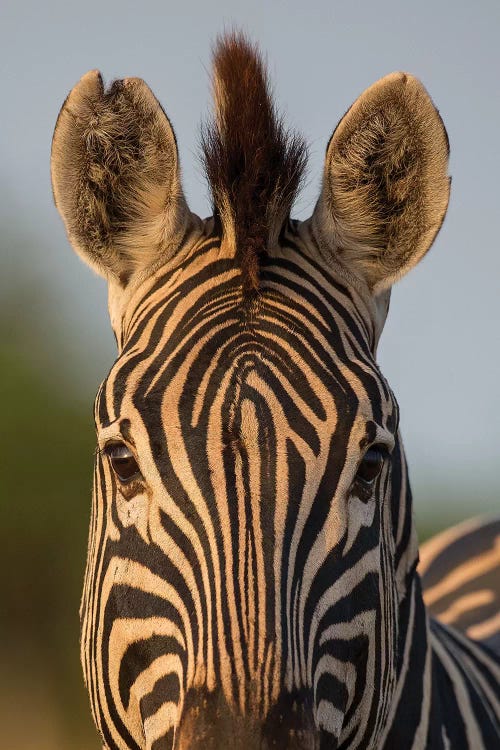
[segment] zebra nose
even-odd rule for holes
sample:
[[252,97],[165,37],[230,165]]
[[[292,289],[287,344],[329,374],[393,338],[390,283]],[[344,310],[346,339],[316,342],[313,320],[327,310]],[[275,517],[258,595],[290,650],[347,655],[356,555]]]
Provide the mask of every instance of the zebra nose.
[[[190,691],[186,699],[180,724],[176,734],[174,750],[319,750],[320,746],[319,734],[311,721],[306,718],[306,714],[296,706],[293,711],[283,712],[283,700],[278,701],[263,720],[258,718],[253,714],[244,715],[230,707],[220,692]],[[287,696],[287,708],[290,708],[290,701]],[[335,742],[331,747],[337,747]]]
[[222,695],[218,692],[209,693],[203,690],[190,692],[186,698],[179,728],[176,733],[175,750],[221,750],[227,748],[231,750],[260,750],[263,746],[261,742],[261,734],[258,722],[250,716],[244,716],[232,709]]

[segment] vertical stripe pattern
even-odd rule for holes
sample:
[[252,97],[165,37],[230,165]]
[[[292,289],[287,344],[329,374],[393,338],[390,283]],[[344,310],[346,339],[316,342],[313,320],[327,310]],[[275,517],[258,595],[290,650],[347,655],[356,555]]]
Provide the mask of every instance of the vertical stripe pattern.
[[[82,663],[95,721],[108,750],[215,747],[277,748],[493,748],[499,737],[498,663],[489,650],[444,625],[428,620],[420,589],[410,496],[396,402],[375,361],[375,322],[369,300],[337,270],[328,269],[310,252],[315,243],[307,227],[290,224],[277,247],[262,260],[258,300],[242,301],[241,273],[216,234],[196,243],[180,265],[170,264],[156,272],[134,295],[122,324],[120,355],[97,394],[95,414],[98,435],[87,567],[81,610]],[[125,445],[137,460],[138,474],[129,482],[120,482],[109,458],[109,445]],[[355,478],[369,446],[380,446],[386,457],[379,474],[367,489]]]

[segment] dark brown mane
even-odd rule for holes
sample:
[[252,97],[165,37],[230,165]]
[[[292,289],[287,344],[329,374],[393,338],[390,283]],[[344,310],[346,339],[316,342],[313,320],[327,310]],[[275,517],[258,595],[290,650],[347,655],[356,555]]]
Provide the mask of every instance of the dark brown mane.
[[223,235],[235,243],[236,257],[241,267],[243,289],[246,296],[259,288],[259,257],[269,245],[275,242],[288,216],[303,174],[306,160],[306,148],[302,138],[286,130],[275,108],[270,95],[266,68],[259,52],[241,33],[233,32],[217,39],[213,56],[213,82],[215,106],[214,119],[202,130],[202,147],[206,172],[211,191],[215,215],[221,219]]

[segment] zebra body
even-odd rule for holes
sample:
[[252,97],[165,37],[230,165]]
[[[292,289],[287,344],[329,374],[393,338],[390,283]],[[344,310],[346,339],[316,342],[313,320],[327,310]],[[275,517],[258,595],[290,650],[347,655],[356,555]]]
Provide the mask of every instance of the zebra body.
[[[96,396],[95,417],[98,438],[87,568],[81,610],[82,662],[95,722],[108,750],[224,748],[493,748],[500,745],[499,660],[486,646],[429,617],[422,596],[407,470],[400,434],[397,402],[376,363],[376,349],[387,311],[390,284],[423,256],[442,222],[448,198],[447,143],[441,120],[419,83],[398,73],[375,85],[341,122],[328,147],[324,189],[312,218],[304,223],[289,220],[289,209],[301,175],[304,153],[299,139],[286,135],[271,106],[259,57],[243,38],[231,35],[219,44],[215,62],[216,119],[204,137],[206,164],[214,199],[214,217],[203,222],[188,211],[180,189],[175,141],[168,121],[144,83],[133,80],[115,83],[107,92],[95,72],[86,76],[66,101],[56,127],[53,148],[53,191],[75,249],[109,279],[111,318],[120,354]],[[400,138],[398,160],[387,152],[402,113],[418,123]],[[366,169],[355,179],[356,191],[349,187],[353,169]],[[374,198],[389,204],[375,212]]]

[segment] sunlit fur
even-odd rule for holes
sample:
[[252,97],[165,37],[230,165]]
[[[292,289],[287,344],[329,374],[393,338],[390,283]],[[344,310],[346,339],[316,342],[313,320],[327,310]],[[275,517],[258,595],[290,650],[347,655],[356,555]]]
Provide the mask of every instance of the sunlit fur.
[[[63,108],[53,141],[53,191],[75,248],[110,281],[110,314],[120,353],[96,396],[95,417],[98,441],[87,565],[81,611],[81,656],[93,714],[106,749],[113,750],[220,750],[409,748],[489,750],[500,743],[499,660],[485,645],[428,616],[421,592],[411,498],[396,401],[376,362],[376,349],[388,305],[388,294],[377,295],[421,258],[441,224],[448,197],[445,130],[424,89],[412,79],[398,74],[376,85],[376,101],[390,131],[383,149],[378,139],[370,174],[355,173],[360,150],[352,152],[353,173],[366,190],[354,190],[352,215],[346,219],[345,187],[327,177],[337,168],[336,149],[349,161],[334,135],[327,152],[324,187],[312,219],[299,223],[288,218],[291,195],[261,222],[253,243],[250,225],[240,230],[233,224],[275,198],[284,174],[300,175],[300,149],[291,172],[283,155],[291,141],[278,139],[269,184],[263,190],[261,154],[255,157],[244,193],[251,205],[241,208],[240,195],[228,189],[231,165],[219,151],[229,138],[240,160],[245,138],[226,130],[214,147],[220,169],[211,173],[215,217],[202,222],[190,213],[180,197],[176,144],[151,93],[147,93],[148,123],[162,122],[157,154],[143,130],[116,106],[103,105],[124,89],[118,82],[105,93],[98,79],[78,84]],[[253,78],[233,79],[230,67],[257,71],[259,97],[266,78],[253,46],[232,34],[217,47],[216,63],[224,59],[225,81],[255,89]],[[119,203],[125,185],[147,185],[146,175],[165,190],[165,206],[157,220],[171,231],[161,242],[129,244],[137,227],[150,227],[148,192],[127,191],[124,214]],[[86,170],[109,164],[92,146],[111,110],[115,162],[119,189],[101,194]],[[120,481],[111,464],[110,445],[126,445],[137,462],[137,475],[129,482]],[[359,480],[360,466],[371,445],[382,451],[381,471],[370,486]],[[340,203],[351,238],[375,231],[362,258],[363,242],[337,245]],[[413,151],[411,161],[398,161],[409,131],[423,134],[424,148]],[[340,137],[363,106],[363,96],[336,130]],[[139,133],[140,145],[132,162],[127,160],[130,133]],[[414,206],[424,223],[415,225],[415,242],[409,240]],[[377,221],[356,223],[358,215],[368,217],[377,202]],[[391,116],[412,122],[406,127],[390,128]],[[381,189],[374,200],[372,177]],[[133,84],[145,96],[145,84]]]
[[94,269],[109,279],[117,278],[125,284],[133,273],[162,264],[178,249],[191,218],[180,185],[177,149],[174,133],[164,112],[146,84],[138,79],[117,80],[106,90],[99,72],[90,70],[68,96],[60,113],[55,130],[52,149],[52,179],[55,201],[65,221],[69,237],[74,247]]
[[394,73],[377,82],[364,92],[346,114],[332,135],[326,154],[323,190],[315,212],[314,220],[323,241],[333,254],[342,256],[346,264],[357,269],[375,292],[386,289],[418,262],[430,247],[443,221],[448,203],[450,181],[447,172],[449,149],[448,139],[442,120],[421,83],[407,73]]

